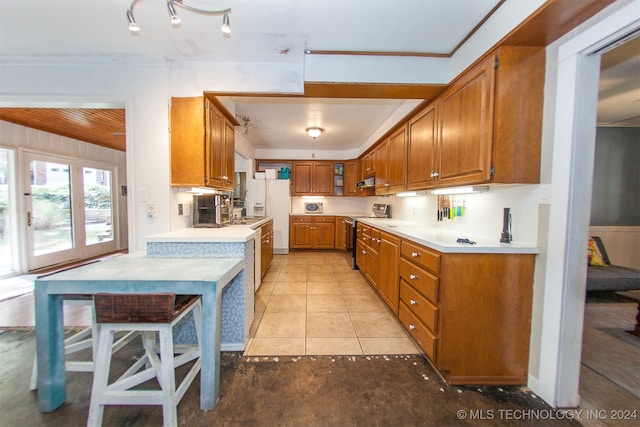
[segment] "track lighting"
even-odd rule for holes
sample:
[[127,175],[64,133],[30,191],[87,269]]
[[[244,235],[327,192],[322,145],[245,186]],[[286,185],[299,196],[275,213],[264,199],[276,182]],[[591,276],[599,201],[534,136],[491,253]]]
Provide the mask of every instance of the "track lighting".
[[222,32],[226,34],[230,34],[231,32],[230,24],[229,21],[229,17],[227,13],[225,13],[223,17],[223,23],[221,29]]
[[[192,12],[206,15],[223,16],[223,21],[221,29],[224,34],[227,35],[231,33],[231,31],[228,14],[231,13],[231,8],[220,10],[210,10],[202,9],[185,4],[185,0],[164,0],[167,4],[167,8],[172,24],[177,24],[181,23],[181,19],[177,13],[175,6],[177,6]],[[133,10],[135,6],[140,0],[133,0],[127,12],[127,17],[130,31],[134,32],[141,31],[133,15]]]
[[172,0],[167,0],[168,13],[169,13],[171,19],[171,23],[174,24],[178,24],[181,22],[181,18],[178,16],[174,6],[173,5]]
[[128,9],[130,10],[127,10],[127,16],[129,23],[129,27],[130,31],[135,32],[136,32],[140,31],[140,27],[137,24],[133,15],[132,9]]

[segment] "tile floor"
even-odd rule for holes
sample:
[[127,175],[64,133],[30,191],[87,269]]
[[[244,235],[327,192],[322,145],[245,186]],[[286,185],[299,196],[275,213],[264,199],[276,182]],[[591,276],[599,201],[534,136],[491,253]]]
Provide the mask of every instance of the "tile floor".
[[251,331],[251,338],[244,355],[252,356],[340,355],[416,354],[420,352],[402,326],[359,272],[351,270],[344,257],[344,253],[327,251],[293,252],[287,255],[276,255],[256,295],[254,320]]

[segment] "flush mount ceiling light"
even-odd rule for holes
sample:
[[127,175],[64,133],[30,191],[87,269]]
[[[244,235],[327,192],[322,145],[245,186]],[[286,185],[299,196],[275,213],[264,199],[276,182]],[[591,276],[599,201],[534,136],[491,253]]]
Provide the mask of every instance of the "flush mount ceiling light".
[[317,137],[321,135],[324,130],[322,128],[316,127],[311,127],[306,129],[307,134],[315,140]]
[[[184,3],[184,0],[162,0],[167,2],[167,7],[170,18],[172,24],[178,24],[182,21],[176,11],[175,5],[192,12],[206,15],[223,16],[223,22],[220,30],[226,35],[230,35],[231,31],[228,14],[231,13],[231,8],[220,10],[209,10],[197,8]],[[135,32],[141,31],[134,17],[133,10],[135,6],[140,0],[133,0],[129,8],[126,13],[130,31]]]

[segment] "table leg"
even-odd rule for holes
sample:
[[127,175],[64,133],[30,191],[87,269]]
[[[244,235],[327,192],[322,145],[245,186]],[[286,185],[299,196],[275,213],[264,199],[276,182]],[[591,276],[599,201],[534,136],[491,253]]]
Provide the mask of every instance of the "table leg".
[[208,285],[212,287],[202,294],[202,331],[201,354],[201,372],[200,379],[201,383],[200,398],[200,406],[201,410],[213,410],[218,398],[220,370],[220,342],[221,320],[221,295],[216,291],[217,286]]
[[50,295],[46,293],[46,285],[40,285],[36,284],[35,291],[36,342],[38,378],[38,404],[41,412],[52,412],[66,401],[66,381],[64,343],[63,310],[63,295]]

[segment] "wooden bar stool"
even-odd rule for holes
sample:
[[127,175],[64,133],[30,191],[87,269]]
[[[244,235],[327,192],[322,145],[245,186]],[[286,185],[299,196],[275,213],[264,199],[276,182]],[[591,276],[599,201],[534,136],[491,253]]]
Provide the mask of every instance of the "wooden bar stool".
[[[160,294],[94,294],[96,320],[100,328],[100,334],[96,359],[88,420],[87,426],[101,426],[105,405],[163,405],[163,426],[177,426],[177,406],[201,368],[201,333],[202,311],[200,296],[177,296],[171,292]],[[135,331],[141,334],[145,354],[114,382],[109,385],[109,375],[114,335],[115,331]],[[197,344],[175,351],[173,340],[173,327],[191,311],[194,316]],[[194,360],[196,361],[178,387],[176,387],[175,368]],[[131,388],[157,377],[160,390],[140,390]],[[159,343],[159,357],[156,351],[156,343]]]

